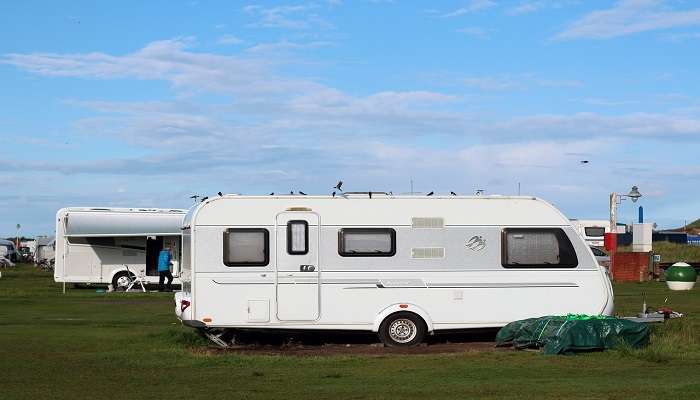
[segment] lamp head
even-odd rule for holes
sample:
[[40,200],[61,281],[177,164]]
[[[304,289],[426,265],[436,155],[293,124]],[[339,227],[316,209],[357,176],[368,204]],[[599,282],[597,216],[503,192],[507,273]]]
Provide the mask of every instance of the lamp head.
[[637,186],[633,186],[631,190],[628,195],[631,198],[633,202],[636,202],[642,195],[639,191]]

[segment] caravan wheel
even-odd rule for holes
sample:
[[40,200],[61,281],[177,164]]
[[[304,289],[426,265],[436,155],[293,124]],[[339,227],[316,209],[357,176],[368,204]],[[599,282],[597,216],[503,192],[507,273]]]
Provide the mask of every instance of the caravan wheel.
[[114,291],[124,291],[130,284],[135,278],[134,274],[130,273],[126,271],[122,271],[114,275],[112,282],[112,284]]
[[407,347],[419,344],[423,339],[427,330],[425,322],[418,315],[408,312],[399,312],[391,315],[386,318],[380,327],[379,332],[379,338],[386,346],[397,347]]

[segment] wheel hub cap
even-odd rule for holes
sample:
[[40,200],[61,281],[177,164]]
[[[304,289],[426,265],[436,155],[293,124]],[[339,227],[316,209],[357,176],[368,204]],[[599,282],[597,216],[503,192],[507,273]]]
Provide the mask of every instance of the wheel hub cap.
[[416,337],[417,333],[417,328],[414,322],[408,319],[401,318],[396,320],[392,322],[389,328],[389,334],[392,340],[398,343],[408,343]]

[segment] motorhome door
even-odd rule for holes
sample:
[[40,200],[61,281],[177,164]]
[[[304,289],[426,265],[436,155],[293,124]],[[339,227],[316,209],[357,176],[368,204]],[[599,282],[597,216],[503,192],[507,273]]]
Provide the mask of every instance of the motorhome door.
[[276,272],[277,318],[282,321],[310,321],[318,319],[320,307],[319,262],[319,217],[314,212],[286,212],[279,214],[276,219]]

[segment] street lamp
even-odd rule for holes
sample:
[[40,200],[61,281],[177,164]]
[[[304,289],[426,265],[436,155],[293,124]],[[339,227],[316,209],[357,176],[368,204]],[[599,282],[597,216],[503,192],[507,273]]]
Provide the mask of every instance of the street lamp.
[[643,195],[639,192],[637,185],[633,186],[628,194],[618,194],[614,192],[610,194],[610,223],[609,250],[611,255],[610,266],[610,274],[613,278],[614,258],[617,247],[617,240],[616,236],[617,230],[617,205],[629,197],[635,204]]

